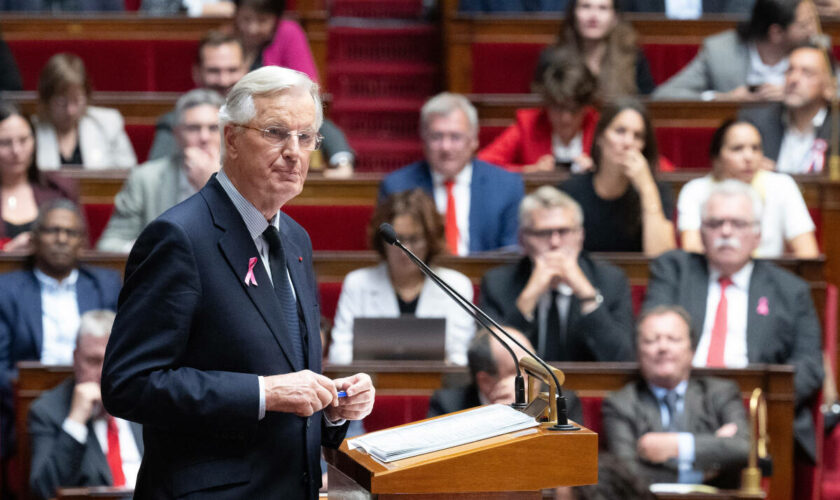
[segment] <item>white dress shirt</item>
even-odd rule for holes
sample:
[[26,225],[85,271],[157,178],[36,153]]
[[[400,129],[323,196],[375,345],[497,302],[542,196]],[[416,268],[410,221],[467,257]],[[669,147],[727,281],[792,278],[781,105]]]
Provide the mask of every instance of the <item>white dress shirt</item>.
[[[748,311],[749,284],[754,264],[750,262],[731,276],[732,283],[726,288],[727,312],[727,332],[724,350],[724,366],[731,368],[741,368],[748,364],[746,332]],[[702,333],[693,360],[693,366],[700,367],[706,366],[712,330],[721,294],[721,287],[718,281],[721,275],[718,271],[710,268],[706,311]]]
[[60,282],[35,268],[34,273],[40,285],[41,293],[42,327],[43,333],[42,338],[41,363],[48,365],[72,365],[77,333],[80,325],[80,318],[76,290],[76,285],[78,278],[78,270],[74,269],[67,278]]
[[750,63],[748,70],[746,80],[748,86],[761,85],[767,83],[775,85],[783,85],[785,81],[785,73],[788,68],[789,62],[787,56],[772,66],[766,64],[762,61],[754,43],[750,43],[748,47]]
[[558,161],[565,162],[574,162],[583,152],[582,132],[579,132],[565,145],[556,134],[552,134],[552,147],[554,156]]
[[[472,162],[470,162],[454,177],[453,194],[456,206],[456,219],[459,233],[458,250],[458,255],[467,255],[469,251],[469,217],[471,201],[471,190]],[[447,206],[447,192],[444,182],[446,180],[443,175],[437,173],[433,171],[431,172],[433,184],[434,198],[439,213],[445,217]]]
[[[128,421],[114,417],[118,428],[120,455],[122,462],[122,467],[126,482],[125,487],[134,489],[142,457],[134,437],[133,432]],[[86,444],[89,434],[87,426],[67,418],[62,425],[62,429],[80,444]],[[101,448],[106,457],[108,453],[107,421],[104,416],[93,420],[94,433]]]
[[823,108],[812,118],[811,125],[804,132],[791,125],[788,115],[784,113],[785,132],[781,144],[776,164],[776,171],[794,174],[820,172],[824,169],[824,155],[828,145],[823,139],[817,139],[816,135],[818,128],[822,126],[827,116],[827,109]]

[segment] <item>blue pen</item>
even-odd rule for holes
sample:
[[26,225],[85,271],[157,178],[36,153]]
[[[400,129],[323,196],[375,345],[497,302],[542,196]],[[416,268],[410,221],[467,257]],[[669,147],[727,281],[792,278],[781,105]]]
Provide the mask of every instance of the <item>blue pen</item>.
[[346,391],[338,391],[337,394],[339,398],[343,398],[348,396],[347,395]]

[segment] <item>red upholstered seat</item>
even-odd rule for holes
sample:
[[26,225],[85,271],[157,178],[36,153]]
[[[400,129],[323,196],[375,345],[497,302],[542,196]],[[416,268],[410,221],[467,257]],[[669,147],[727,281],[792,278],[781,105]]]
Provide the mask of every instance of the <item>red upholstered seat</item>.
[[82,206],[88,230],[89,244],[93,248],[104,230],[109,220],[114,208],[114,204],[85,204]]
[[131,142],[138,160],[138,164],[146,161],[154,138],[155,130],[155,125],[147,125],[125,124],[126,132]]
[[314,250],[363,250],[367,248],[366,226],[373,212],[374,206],[332,205],[328,206],[318,205],[287,205],[282,210],[306,228],[311,238]]
[[529,43],[474,43],[472,47],[472,93],[530,93],[530,84],[539,54],[546,45]]
[[342,283],[338,282],[319,282],[318,286],[320,299],[320,307],[321,315],[328,318],[332,321],[335,316],[338,301],[342,287]]
[[[840,500],[840,426],[836,426],[828,437],[823,442],[821,490],[823,500]],[[829,364],[835,377],[837,373],[837,338],[838,316],[838,288],[832,284],[828,284],[826,292],[826,305],[824,326],[826,333],[824,337],[824,351],[827,355]],[[818,427],[818,431],[822,436],[822,430]]]
[[428,410],[430,397],[426,395],[381,395],[377,394],[372,412],[363,421],[365,431],[370,432],[407,423],[426,418]]
[[8,44],[19,66],[25,90],[36,90],[38,75],[49,57],[60,52],[72,52],[83,59],[95,89],[103,91],[186,91],[194,87],[191,75],[191,70],[198,44],[196,40],[9,40]]
[[644,44],[643,50],[649,63],[651,74],[654,80],[657,85],[661,84],[678,72],[690,62],[695,56],[699,49],[699,45],[693,44]]
[[659,153],[669,159],[678,168],[702,168],[706,169],[710,167],[709,153],[708,152],[714,128],[696,127],[659,127],[656,131]]

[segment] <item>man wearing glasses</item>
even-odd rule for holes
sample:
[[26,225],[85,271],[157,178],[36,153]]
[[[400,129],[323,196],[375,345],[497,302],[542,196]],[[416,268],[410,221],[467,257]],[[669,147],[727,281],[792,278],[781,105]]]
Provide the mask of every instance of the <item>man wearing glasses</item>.
[[199,192],[150,223],[137,240],[128,259],[119,308],[106,353],[102,376],[102,401],[109,414],[144,424],[144,454],[134,498],[316,498],[320,483],[319,454],[321,445],[336,447],[345,436],[347,420],[363,419],[372,410],[374,391],[369,375],[359,374],[334,381],[321,375],[320,318],[310,239],[304,229],[279,209],[302,191],[312,152],[320,146],[319,128],[323,115],[318,87],[301,72],[274,66],[260,68],[241,78],[230,92],[220,113],[223,141],[222,168]]
[[70,366],[72,362],[81,315],[87,311],[101,309],[115,310],[121,283],[120,275],[115,271],[79,265],[79,255],[86,242],[86,233],[82,214],[74,203],[65,199],[57,199],[41,207],[33,226],[31,268],[0,275],[0,406],[1,439],[4,444],[4,455],[13,450],[12,427],[14,420],[12,404],[11,381],[15,376],[15,366],[18,361],[38,361],[47,365]]
[[165,211],[196,193],[220,167],[219,109],[225,100],[217,93],[208,89],[195,89],[179,97],[176,107],[175,141],[178,147],[177,152],[159,159],[149,161],[133,169],[115,200],[114,211],[97,245],[98,250],[128,253],[145,226]]
[[551,186],[543,186],[523,199],[519,207],[519,242],[525,254],[518,262],[491,270],[484,276],[481,286],[481,306],[500,323],[508,324],[524,332],[543,358],[553,361],[625,361],[633,359],[633,312],[628,280],[622,271],[613,265],[594,261],[582,249],[583,237],[583,213],[575,200]]
[[432,97],[423,106],[420,113],[421,135],[425,159],[409,165],[391,173],[382,180],[379,191],[380,203],[392,194],[421,187],[434,199],[438,210],[444,217],[447,248],[452,255],[460,255],[509,247],[516,245],[517,219],[516,210],[525,190],[521,177],[488,163],[472,158],[478,146],[478,121],[476,109],[464,96],[445,92]]
[[816,455],[814,427],[809,406],[812,398],[823,385],[820,326],[806,282],[769,262],[751,259],[760,241],[761,200],[750,186],[737,180],[727,180],[713,186],[701,209],[701,237],[706,254],[692,254],[677,250],[666,253],[652,262],[644,309],[662,305],[680,305],[688,311],[692,320],[692,331],[699,335],[693,361],[694,366],[739,368],[754,363],[791,364],[795,367],[794,383],[797,409],[794,425],[798,456],[813,461]]

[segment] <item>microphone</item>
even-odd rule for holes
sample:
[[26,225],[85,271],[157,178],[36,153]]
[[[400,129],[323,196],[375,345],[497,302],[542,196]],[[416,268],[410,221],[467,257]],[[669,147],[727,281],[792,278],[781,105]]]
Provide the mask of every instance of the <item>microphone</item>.
[[515,403],[510,406],[519,409],[526,408],[524,382],[518,360],[513,350],[507,343],[503,341],[488,323],[492,325],[508,339],[536,360],[551,376],[555,385],[558,402],[558,424],[549,429],[554,430],[579,430],[580,428],[569,424],[567,414],[566,401],[562,394],[561,385],[551,369],[544,361],[510,334],[481,309],[465,298],[441,278],[424,262],[400,242],[393,227],[388,223],[382,223],[379,228],[379,233],[385,242],[401,249],[416,266],[451,298],[457,304],[488,331],[508,352],[514,360],[517,372],[515,380]]

